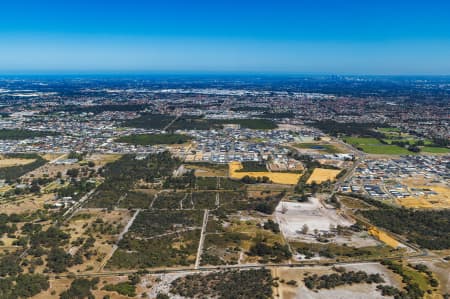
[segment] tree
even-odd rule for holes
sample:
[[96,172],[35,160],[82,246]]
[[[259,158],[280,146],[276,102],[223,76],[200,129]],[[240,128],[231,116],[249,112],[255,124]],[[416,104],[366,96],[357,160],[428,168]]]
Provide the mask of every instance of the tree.
[[66,171],[68,172],[66,174],[71,177],[74,178],[76,178],[77,177],[79,173],[79,169],[73,168]]
[[33,193],[40,193],[40,189],[39,185],[35,184],[34,184],[30,187],[30,191]]
[[309,228],[307,224],[305,224],[302,226],[301,233],[303,234],[307,234],[309,230]]

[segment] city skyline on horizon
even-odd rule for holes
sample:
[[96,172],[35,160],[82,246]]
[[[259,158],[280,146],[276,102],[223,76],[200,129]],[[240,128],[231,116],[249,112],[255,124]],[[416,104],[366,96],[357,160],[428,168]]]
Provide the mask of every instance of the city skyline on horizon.
[[0,74],[38,74],[55,73],[87,74],[112,73],[126,74],[153,73],[180,74],[191,73],[232,74],[391,75],[450,75],[450,4],[443,1],[398,1],[394,3],[384,0],[373,3],[361,3],[357,1],[338,3],[328,0],[312,1],[284,1],[276,4],[269,1],[256,1],[217,3],[198,1],[189,4],[176,0],[160,3],[133,1],[126,4],[99,0],[90,3],[84,0],[73,3],[62,3],[52,0],[46,0],[37,3],[6,2],[0,14]]

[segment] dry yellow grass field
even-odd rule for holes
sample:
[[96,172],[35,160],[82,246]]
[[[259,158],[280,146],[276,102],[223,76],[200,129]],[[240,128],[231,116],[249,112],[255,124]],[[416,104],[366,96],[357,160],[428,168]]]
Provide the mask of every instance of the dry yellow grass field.
[[265,176],[269,178],[273,183],[280,184],[294,185],[298,183],[299,179],[303,175],[295,173],[288,173],[266,172],[239,172],[237,171],[243,168],[242,164],[239,162],[229,162],[229,174],[230,178],[235,179],[241,179],[245,176],[256,177],[261,177]]
[[19,214],[29,212],[33,212],[40,209],[43,209],[45,203],[49,201],[54,198],[54,194],[44,194],[40,196],[32,195],[26,195],[16,201],[12,201],[0,204],[0,208],[1,212],[9,215],[14,213]]
[[6,158],[0,157],[0,168],[7,167],[17,166],[24,165],[31,163],[35,161],[35,159],[31,159],[13,158]]
[[92,161],[98,166],[104,166],[105,164],[113,162],[119,159],[122,155],[118,154],[92,154],[85,160]]
[[391,237],[386,233],[380,230],[375,227],[373,227],[368,230],[369,233],[382,242],[386,244],[391,247],[396,248],[400,245],[399,244],[396,240]]
[[430,190],[437,194],[419,194],[418,195],[416,191],[416,196],[407,197],[405,198],[397,199],[398,204],[410,208],[421,208],[428,209],[426,208],[443,209],[450,208],[450,188],[446,186],[442,185],[414,185],[410,184],[409,187],[413,187],[417,190],[423,189],[424,190]]
[[333,181],[334,181],[336,177],[341,171],[342,170],[331,169],[319,168],[315,168],[313,172],[309,178],[306,184],[310,184],[314,181],[319,184],[328,180]]
[[203,166],[198,165],[186,164],[185,167],[187,169],[191,169],[195,170],[194,175],[200,177],[216,177],[218,176],[223,177],[227,175],[226,170],[226,169]]
[[[101,219],[106,225],[110,224],[115,227],[120,224],[123,228],[126,225],[131,217],[129,210],[116,210],[109,212],[96,209],[83,209],[68,222],[64,228],[65,231],[70,233],[71,237],[70,242],[71,243],[80,237],[83,237],[88,235],[87,231],[92,228],[93,224],[97,219]],[[118,234],[103,234],[97,231],[91,231],[96,240],[94,246],[96,253],[94,257],[86,261],[82,264],[70,267],[69,270],[73,272],[84,271],[89,267],[91,267],[92,271],[97,271],[107,262],[105,259],[109,258],[112,251],[112,245],[117,239]],[[75,253],[78,251],[79,247],[70,245],[65,248],[68,252]]]

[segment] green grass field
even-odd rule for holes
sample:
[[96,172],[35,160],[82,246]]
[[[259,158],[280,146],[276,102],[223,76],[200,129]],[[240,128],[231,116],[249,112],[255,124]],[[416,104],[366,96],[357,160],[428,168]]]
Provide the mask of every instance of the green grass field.
[[344,137],[344,141],[352,145],[357,148],[361,148],[365,152],[371,154],[376,154],[399,155],[409,155],[414,153],[409,151],[405,148],[402,148],[396,145],[387,145],[383,144],[375,138],[361,137]]
[[182,144],[192,139],[189,136],[180,134],[142,134],[140,135],[134,135],[124,136],[117,139],[116,138],[116,142],[120,142],[125,143],[137,145],[146,145],[169,144]]
[[428,153],[435,153],[439,154],[450,153],[450,149],[449,148],[441,147],[433,147],[425,146],[421,148],[422,151]]
[[400,132],[400,129],[395,127],[384,127],[376,129],[381,132]]

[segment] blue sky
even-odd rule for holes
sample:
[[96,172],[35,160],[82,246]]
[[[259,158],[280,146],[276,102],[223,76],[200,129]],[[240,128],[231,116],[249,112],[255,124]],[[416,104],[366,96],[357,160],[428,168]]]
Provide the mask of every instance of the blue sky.
[[17,72],[221,72],[362,74],[450,74],[450,1],[382,0],[347,0],[247,1],[243,0],[213,1],[184,0],[146,1],[130,0],[122,1],[79,0],[75,1],[33,0],[3,0],[0,5],[0,73]]

